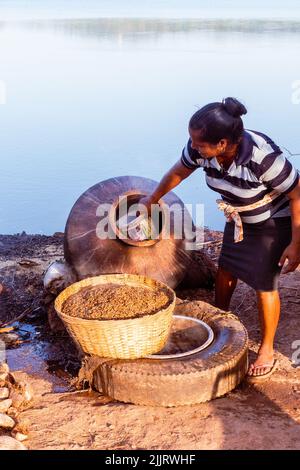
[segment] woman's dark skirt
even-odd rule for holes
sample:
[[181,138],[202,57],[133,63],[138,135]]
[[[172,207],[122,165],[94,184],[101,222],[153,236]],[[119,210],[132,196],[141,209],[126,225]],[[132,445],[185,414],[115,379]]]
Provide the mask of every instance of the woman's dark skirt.
[[285,248],[291,243],[292,233],[291,217],[276,217],[257,224],[251,224],[243,223],[244,239],[240,242],[234,243],[234,222],[227,222],[224,230],[223,243],[219,260],[219,266],[225,270],[230,272],[233,276],[243,281],[256,290],[267,291],[276,290],[278,287],[279,276],[282,268],[277,265]]

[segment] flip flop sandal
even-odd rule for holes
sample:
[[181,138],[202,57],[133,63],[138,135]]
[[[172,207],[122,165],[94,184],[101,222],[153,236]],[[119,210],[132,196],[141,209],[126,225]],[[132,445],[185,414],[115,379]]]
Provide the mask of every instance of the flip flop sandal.
[[275,371],[277,368],[278,364],[278,360],[274,359],[273,363],[266,363],[259,366],[254,367],[257,368],[262,368],[267,367],[271,369],[267,372],[263,374],[257,375],[248,375],[247,373],[246,378],[248,383],[255,383],[263,381],[270,377]]

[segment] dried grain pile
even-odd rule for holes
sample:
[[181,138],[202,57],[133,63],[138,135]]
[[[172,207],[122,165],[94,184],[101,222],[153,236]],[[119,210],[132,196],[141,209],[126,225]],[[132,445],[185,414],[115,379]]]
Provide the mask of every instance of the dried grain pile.
[[169,292],[165,289],[156,289],[145,287],[138,287],[109,283],[101,286],[87,287],[83,288],[78,292],[72,295],[64,302],[62,310],[67,315],[87,319],[99,319],[103,320],[116,319],[125,319],[141,317],[141,316],[154,314],[161,309],[167,307],[170,300]]

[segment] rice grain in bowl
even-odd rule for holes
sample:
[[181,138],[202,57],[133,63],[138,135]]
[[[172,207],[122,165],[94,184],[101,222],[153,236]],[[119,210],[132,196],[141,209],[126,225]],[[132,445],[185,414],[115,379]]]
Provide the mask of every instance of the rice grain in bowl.
[[78,347],[85,353],[97,355],[103,357],[123,358],[127,359],[142,357],[158,351],[166,344],[170,330],[176,297],[174,291],[162,282],[143,276],[126,274],[110,274],[85,279],[70,286],[59,295],[55,302],[55,308]]

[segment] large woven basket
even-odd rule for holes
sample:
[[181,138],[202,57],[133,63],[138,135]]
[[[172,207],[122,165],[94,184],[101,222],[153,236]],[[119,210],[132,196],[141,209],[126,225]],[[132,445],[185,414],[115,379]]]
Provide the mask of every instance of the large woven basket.
[[[175,305],[176,296],[173,290],[163,283],[144,276],[125,274],[111,274],[88,278],[78,282],[74,283],[59,294],[55,301],[55,308],[70,334],[77,345],[84,353],[106,357],[128,359],[132,359],[141,357],[158,352],[163,348],[167,341],[171,326],[173,312]],[[119,319],[107,320],[83,319],[67,315],[61,311],[64,302],[68,297],[77,292],[84,287],[91,286],[102,285],[108,283],[112,283],[138,287],[145,286],[153,289],[162,288],[166,289],[170,295],[170,300],[165,308],[160,310],[156,313],[132,319]]]

